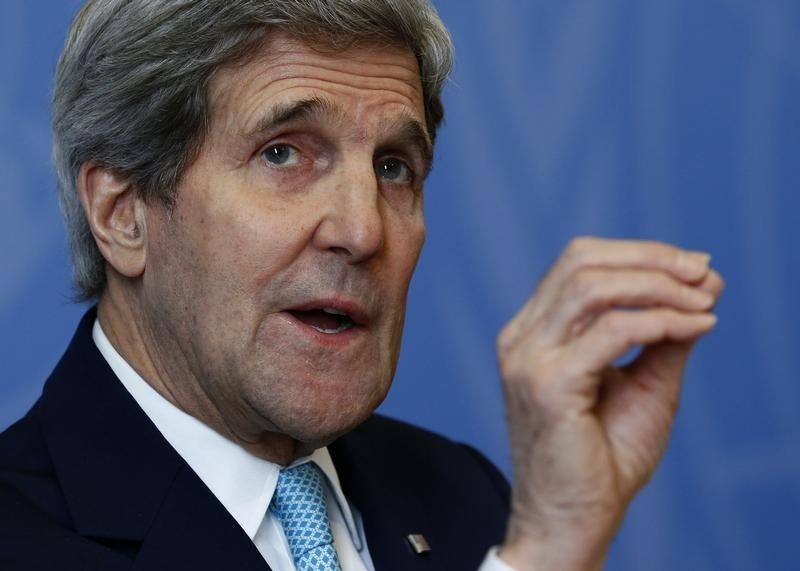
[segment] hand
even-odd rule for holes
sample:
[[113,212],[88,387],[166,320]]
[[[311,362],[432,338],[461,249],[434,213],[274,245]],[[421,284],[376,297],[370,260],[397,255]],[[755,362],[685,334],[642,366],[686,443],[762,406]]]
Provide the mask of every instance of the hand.
[[[665,449],[677,407],[684,367],[694,341],[713,327],[717,319],[711,312],[724,284],[720,276],[709,268],[709,256],[659,243],[578,238],[571,243],[540,284],[535,294],[498,336],[498,358],[505,391],[514,476],[511,517],[500,557],[517,569],[570,571],[600,569],[612,538],[632,497],[651,477]],[[637,358],[623,368],[612,367],[614,361],[636,346],[644,346]]]

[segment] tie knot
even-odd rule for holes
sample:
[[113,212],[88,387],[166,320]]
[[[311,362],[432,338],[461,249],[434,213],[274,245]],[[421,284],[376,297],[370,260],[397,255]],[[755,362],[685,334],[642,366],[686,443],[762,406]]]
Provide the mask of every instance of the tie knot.
[[307,569],[339,571],[340,567],[333,545],[333,537],[327,514],[322,475],[315,463],[307,463],[281,470],[270,508],[282,524],[289,547],[298,569],[302,571]]
[[278,518],[283,520],[285,515],[290,518],[297,517],[302,514],[309,514],[314,517],[322,515],[327,519],[324,492],[321,473],[315,464],[311,462],[281,470],[279,476],[275,493],[272,502],[272,508]]

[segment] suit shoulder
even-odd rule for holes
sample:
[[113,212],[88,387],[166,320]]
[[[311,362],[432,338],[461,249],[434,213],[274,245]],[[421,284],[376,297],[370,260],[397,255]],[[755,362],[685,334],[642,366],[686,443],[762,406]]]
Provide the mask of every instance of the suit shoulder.
[[0,434],[0,484],[5,492],[0,495],[0,509],[8,510],[12,508],[18,512],[39,512],[55,523],[64,527],[71,527],[72,523],[66,503],[51,461],[38,419],[38,403],[27,414]]
[[38,404],[35,404],[24,417],[20,419],[0,433],[0,473],[19,472],[38,472],[46,469],[48,465],[46,448],[37,416],[37,410]]

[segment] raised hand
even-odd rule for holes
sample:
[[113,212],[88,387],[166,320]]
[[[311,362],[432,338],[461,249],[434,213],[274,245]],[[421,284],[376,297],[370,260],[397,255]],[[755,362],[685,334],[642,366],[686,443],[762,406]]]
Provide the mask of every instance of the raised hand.
[[[514,475],[512,513],[500,557],[520,571],[525,569],[570,571],[601,568],[609,544],[633,496],[651,477],[665,449],[677,407],[684,367],[694,341],[713,327],[717,318],[711,313],[724,284],[718,274],[709,268],[709,256],[660,243],[580,238],[573,240],[542,281],[534,295],[498,336],[498,359],[505,390]],[[614,361],[636,346],[644,347],[636,359],[624,367],[613,367]]]

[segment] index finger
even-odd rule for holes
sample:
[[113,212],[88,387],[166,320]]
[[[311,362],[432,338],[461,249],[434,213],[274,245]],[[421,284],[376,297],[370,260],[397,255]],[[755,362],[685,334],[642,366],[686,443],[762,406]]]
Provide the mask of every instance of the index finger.
[[589,267],[598,267],[626,269],[647,269],[665,272],[682,281],[689,283],[699,282],[708,274],[711,257],[708,253],[683,249],[663,242],[638,240],[615,240],[591,237],[580,237],[572,240],[565,250],[558,263],[566,274],[570,274],[578,269]]

